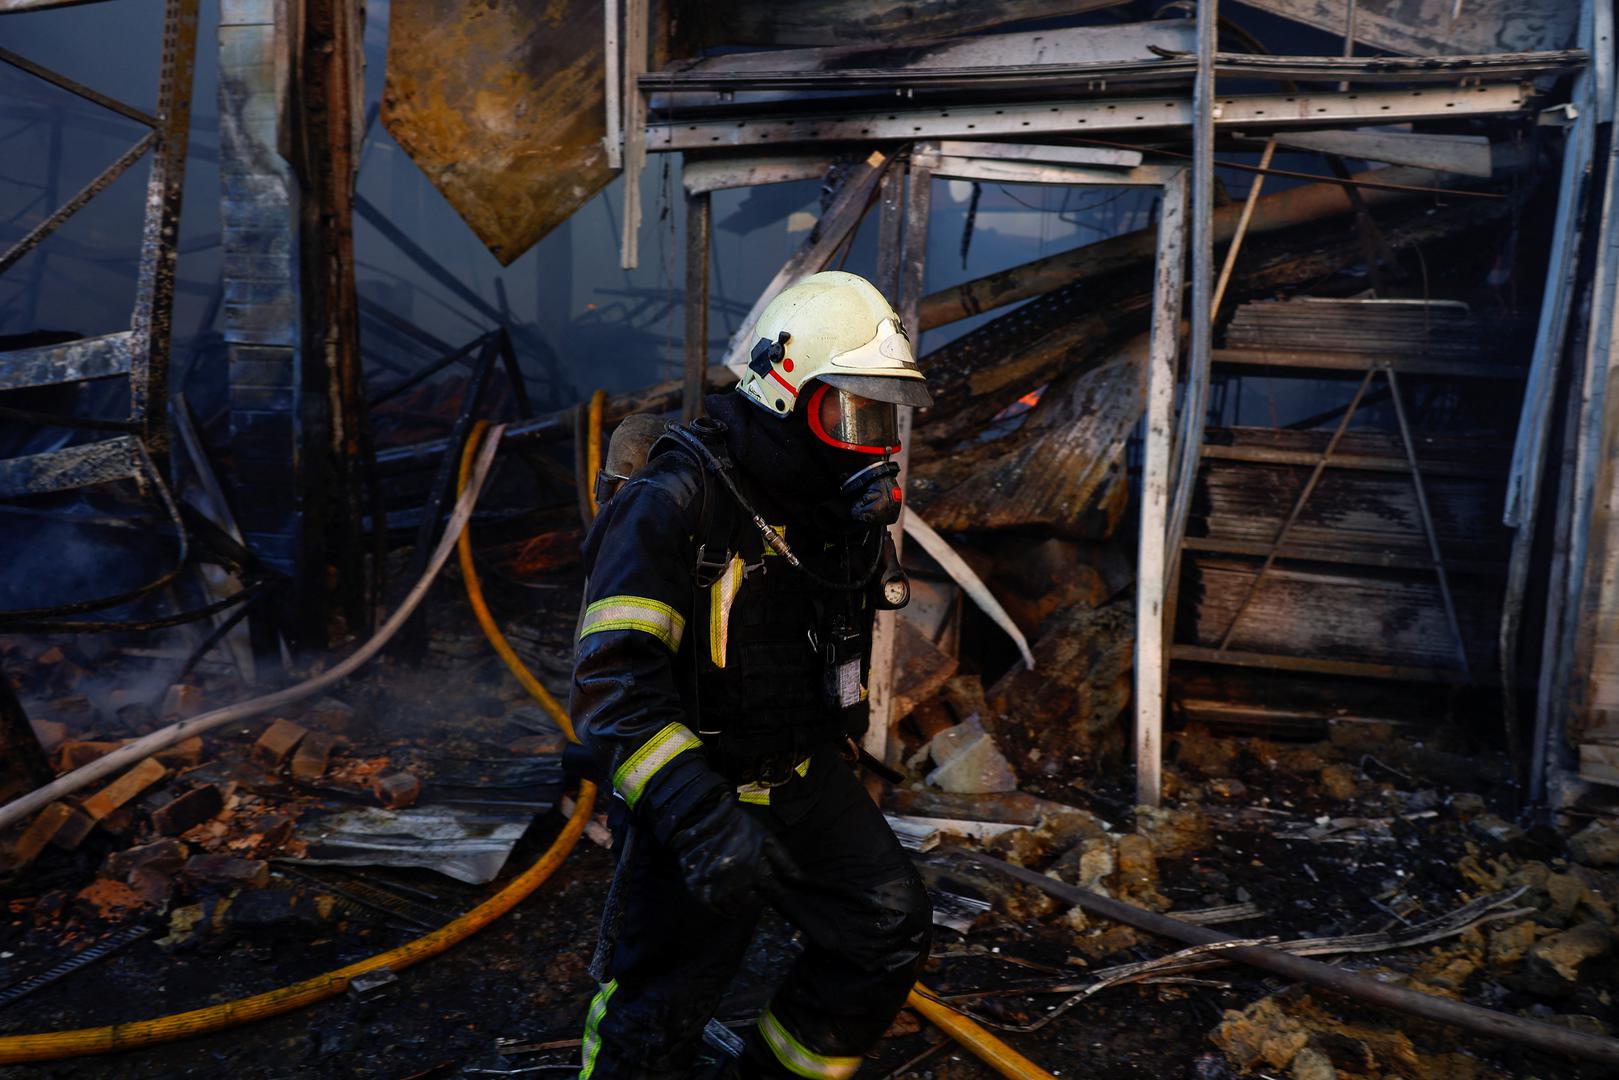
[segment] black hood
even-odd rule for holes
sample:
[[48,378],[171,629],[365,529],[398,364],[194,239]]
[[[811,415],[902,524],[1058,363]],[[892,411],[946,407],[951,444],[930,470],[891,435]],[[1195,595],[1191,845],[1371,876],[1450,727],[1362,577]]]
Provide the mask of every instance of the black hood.
[[874,457],[830,447],[813,436],[804,417],[796,412],[782,419],[745,400],[737,391],[707,396],[704,403],[707,415],[726,424],[726,442],[732,458],[748,482],[749,492],[790,520],[801,523],[815,522],[823,527],[840,518],[846,518],[846,501],[839,496],[839,487],[845,478],[873,463]]

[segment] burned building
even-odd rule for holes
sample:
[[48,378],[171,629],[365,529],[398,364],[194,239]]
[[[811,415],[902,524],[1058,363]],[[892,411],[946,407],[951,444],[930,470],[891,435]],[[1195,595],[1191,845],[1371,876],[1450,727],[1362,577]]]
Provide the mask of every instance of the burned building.
[[[1595,1077],[1614,1067],[1619,834],[1617,404],[1607,402],[1618,272],[1613,5],[1606,0],[1071,0],[394,2],[0,0],[0,545],[0,838],[7,909],[0,949],[0,1064],[21,1076],[485,1076],[570,1067],[590,998],[594,919],[616,858],[604,797],[562,767],[586,528],[610,489],[597,483],[619,423],[692,419],[746,367],[757,317],[782,290],[823,269],[859,272],[894,302],[934,397],[902,418],[905,518],[893,531],[911,603],[878,615],[868,666],[870,786],[931,887],[938,940],[924,980],[860,1076],[986,1076]],[[712,1025],[716,1062],[798,944],[771,923]]]

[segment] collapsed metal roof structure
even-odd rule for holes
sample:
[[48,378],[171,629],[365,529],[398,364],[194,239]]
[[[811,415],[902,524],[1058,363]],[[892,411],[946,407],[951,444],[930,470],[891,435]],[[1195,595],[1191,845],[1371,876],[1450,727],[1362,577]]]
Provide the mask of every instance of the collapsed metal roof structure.
[[[1610,235],[1614,94],[1611,3],[1258,0],[1246,6],[1342,38],[1341,55],[1269,55],[1213,0],[1164,6],[1153,19],[1091,25],[1073,19],[1125,6],[1108,0],[953,2],[574,0],[554,5],[396,0],[379,118],[500,262],[508,264],[622,175],[621,264],[639,260],[640,174],[654,154],[679,154],[687,225],[684,381],[607,403],[608,417],[680,404],[687,416],[741,358],[748,317],[722,356],[708,348],[711,195],[727,189],[825,177],[833,192],[805,242],[756,297],[754,315],[781,288],[844,257],[869,206],[877,208],[877,277],[919,339],[959,319],[1023,303],[927,356],[943,404],[919,421],[912,512],[942,529],[1064,528],[1119,484],[1132,431],[1141,433],[1134,726],[1140,802],[1157,802],[1159,737],[1171,672],[1263,671],[1311,679],[1329,699],[1345,681],[1481,689],[1498,698],[1509,738],[1531,749],[1525,775],[1534,798],[1572,798],[1578,782],[1619,783],[1613,462],[1618,422],[1606,400],[1619,243]],[[168,0],[158,109],[143,112],[4,50],[0,60],[151,127],[152,133],[0,256],[6,269],[146,152],[153,156],[136,309],[125,333],[11,349],[0,358],[0,390],[126,378],[131,410],[63,449],[0,461],[0,498],[17,499],[130,477],[198,476],[211,526],[294,583],[278,603],[281,632],[313,643],[334,607],[362,627],[373,602],[385,479],[436,468],[418,531],[421,556],[452,487],[451,458],[500,362],[517,388],[524,346],[503,332],[452,351],[433,369],[469,361],[474,376],[449,437],[374,452],[359,356],[351,233],[359,213],[409,253],[414,242],[353,193],[357,146],[364,129],[357,7],[325,0],[225,3],[220,26],[223,326],[228,344],[231,462],[220,485],[166,386],[166,325],[196,25],[196,0]],[[1153,189],[1162,197],[1149,225],[927,295],[924,285],[932,181]],[[1387,292],[1403,253],[1433,240],[1501,228],[1528,181],[1554,164],[1561,174],[1549,229],[1520,241],[1548,266],[1534,322]],[[1349,381],[1353,399],[1310,427],[1209,425],[1230,377]],[[1415,381],[1429,413],[1442,382],[1522,395],[1522,406],[1491,446],[1453,437],[1413,419]],[[963,436],[1047,383],[1073,395],[987,460]],[[873,751],[885,753],[897,631],[890,616],[879,625]],[[1358,265],[1370,290],[1351,297],[1273,300],[1279,286]],[[1106,388],[1074,382],[1081,348],[1118,347],[1145,334]],[[506,441],[540,443],[574,433],[575,412],[535,416],[525,400]],[[1260,716],[1264,702],[1226,689],[1180,695],[1187,713]],[[1340,214],[1355,221],[1354,241],[1307,252],[1287,237]],[[1272,163],[1279,150],[1321,155],[1330,173],[1276,190],[1300,178]],[[1245,201],[1220,205],[1219,167],[1254,173]],[[1387,403],[1394,430],[1361,431],[1356,411]],[[222,613],[248,582],[224,573],[209,588]],[[4,14],[60,6],[52,0],[0,0]],[[1016,508],[994,503],[1014,480],[1029,492]]]

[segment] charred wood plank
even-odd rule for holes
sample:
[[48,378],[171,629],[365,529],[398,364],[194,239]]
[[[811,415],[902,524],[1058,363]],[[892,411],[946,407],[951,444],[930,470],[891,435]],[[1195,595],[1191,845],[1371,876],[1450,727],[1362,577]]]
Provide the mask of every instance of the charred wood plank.
[[939,455],[914,467],[911,499],[937,528],[947,532],[1039,526],[1061,535],[1086,538],[1112,535],[1123,510],[1122,487],[1124,446],[1145,408],[1147,340],[1140,336],[1107,361],[1053,388],[1025,425],[1026,434],[1017,447],[987,463],[976,456]]

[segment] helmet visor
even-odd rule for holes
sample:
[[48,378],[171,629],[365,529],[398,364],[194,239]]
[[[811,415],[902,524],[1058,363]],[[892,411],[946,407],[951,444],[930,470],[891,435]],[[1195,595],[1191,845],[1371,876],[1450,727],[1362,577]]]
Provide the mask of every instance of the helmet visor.
[[842,449],[871,454],[896,453],[899,449],[897,408],[893,403],[874,400],[823,382],[809,399],[808,419],[812,432],[825,443]]

